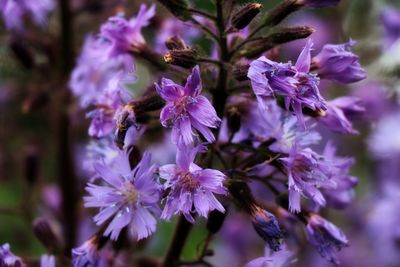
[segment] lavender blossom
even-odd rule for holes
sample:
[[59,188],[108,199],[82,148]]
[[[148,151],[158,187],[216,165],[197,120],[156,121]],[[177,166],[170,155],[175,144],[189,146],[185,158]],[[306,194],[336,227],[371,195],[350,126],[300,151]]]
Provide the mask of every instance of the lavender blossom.
[[297,117],[301,125],[305,126],[302,108],[308,108],[317,111],[322,110],[326,110],[327,106],[325,101],[320,94],[318,88],[319,80],[317,76],[310,73],[311,56],[310,55],[312,44],[311,40],[309,40],[300,55],[294,67],[291,63],[278,63],[270,60],[263,56],[251,63],[249,69],[248,76],[251,81],[252,87],[261,107],[265,109],[265,104],[266,100],[273,96],[279,96],[283,98],[286,110],[291,109]]
[[77,248],[72,249],[72,263],[74,267],[98,266],[101,266],[101,262],[99,254],[97,248],[97,242],[96,238],[92,238],[88,240],[84,243],[84,244]]
[[306,231],[309,242],[316,247],[321,256],[336,264],[339,264],[339,262],[336,255],[336,251],[348,245],[347,239],[343,232],[333,224],[323,218],[317,214],[310,214],[306,228]]
[[355,41],[350,40],[348,43],[335,45],[332,44],[328,44],[324,46],[319,54],[312,59],[313,66],[320,77],[324,79],[328,79],[336,81],[340,83],[346,84],[356,82],[362,80],[366,78],[366,73],[364,69],[360,65],[358,56],[351,52],[351,48],[357,45]]
[[197,153],[203,150],[203,146],[201,145],[194,148],[184,146],[178,150],[176,158],[176,164],[170,164],[160,167],[159,172],[160,177],[165,180],[164,186],[165,190],[170,189],[169,195],[165,198],[165,206],[161,216],[162,219],[169,220],[173,215],[182,213],[189,222],[194,223],[194,219],[191,213],[195,212],[201,216],[207,218],[209,212],[213,210],[224,212],[224,208],[213,194],[226,194],[226,189],[223,184],[225,177],[223,173],[217,170],[209,169],[203,169],[193,162]]
[[55,2],[52,0],[18,0],[20,1],[12,0],[2,0],[0,3],[0,16],[2,16],[6,26],[9,30],[11,29],[22,30],[23,26],[23,20],[24,16],[28,15],[36,24],[42,26],[47,22],[47,18],[48,14],[55,8]]
[[311,199],[315,203],[321,206],[326,206],[326,200],[320,190],[320,186],[324,186],[326,188],[335,188],[336,184],[331,179],[335,167],[333,162],[329,161],[309,148],[301,149],[300,150],[295,144],[287,157],[279,159],[286,171],[288,176],[289,198],[289,207],[290,211],[295,213],[301,211],[300,202],[300,195]]
[[244,267],[286,267],[292,259],[293,257],[293,253],[286,248],[276,252],[271,251],[267,246],[265,249],[265,255],[262,257],[257,258],[247,263]]
[[52,255],[47,255],[45,254],[41,256],[40,261],[40,267],[56,267],[56,260],[54,256]]
[[163,78],[161,82],[161,85],[155,84],[158,93],[167,103],[161,112],[160,117],[161,122],[164,127],[172,127],[172,139],[175,144],[182,145],[189,145],[193,143],[193,137],[195,134],[192,129],[192,127],[201,133],[208,142],[214,142],[215,138],[212,132],[209,128],[217,128],[221,120],[217,115],[214,108],[207,98],[201,95],[202,86],[199,67],[197,66],[193,68],[192,73],[187,79],[187,81],[184,87],[175,83],[171,80]]
[[400,10],[392,6],[389,7],[389,6],[382,10],[382,11],[380,15],[380,19],[383,26],[384,36],[384,47],[386,48],[390,48],[400,37]]
[[1,245],[0,247],[0,266],[3,267],[22,267],[26,266],[19,257],[15,256],[10,250],[10,247],[8,243]]
[[130,233],[138,240],[145,238],[152,234],[156,228],[156,220],[152,213],[158,214],[159,210],[158,203],[160,196],[159,187],[153,179],[154,171],[154,166],[150,166],[150,155],[146,152],[136,167],[132,171],[129,161],[129,151],[119,152],[118,158],[115,160],[112,168],[103,162],[99,162],[94,166],[98,175],[105,183],[104,185],[97,185],[89,183],[86,190],[92,195],[84,198],[86,207],[96,207],[100,208],[100,212],[94,217],[94,221],[99,225],[112,218],[112,220],[105,231],[104,236],[112,235],[109,237],[115,241],[118,237],[120,232],[124,227],[129,226]]
[[358,134],[358,131],[354,129],[348,117],[360,114],[364,112],[365,110],[361,104],[359,99],[355,97],[345,96],[343,97],[339,97],[331,101],[328,101],[328,108],[326,112],[323,116],[319,117],[319,121],[327,127],[333,131],[341,133],[350,134]]
[[136,51],[140,46],[145,44],[145,40],[141,33],[142,28],[146,26],[150,23],[150,19],[155,15],[155,5],[152,5],[148,10],[146,5],[142,4],[139,11],[137,16],[132,18],[129,20],[125,19],[122,15],[119,15],[109,18],[107,22],[102,25],[100,32],[100,36],[111,42],[112,47],[110,52],[110,56],[120,55],[127,53],[131,51]]

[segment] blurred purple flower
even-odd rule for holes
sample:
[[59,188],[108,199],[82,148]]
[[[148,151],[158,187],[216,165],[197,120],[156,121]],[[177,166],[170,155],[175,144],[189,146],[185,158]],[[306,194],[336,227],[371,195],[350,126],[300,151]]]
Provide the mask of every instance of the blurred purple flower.
[[47,19],[48,13],[55,9],[55,2],[52,0],[0,0],[0,15],[2,16],[6,26],[8,30],[12,29],[21,30],[23,29],[23,22],[24,16],[28,15],[37,25],[41,26],[47,23]]
[[311,56],[310,55],[312,44],[310,39],[299,56],[295,66],[290,63],[278,63],[270,60],[263,56],[251,63],[249,69],[248,76],[251,81],[253,90],[262,108],[265,108],[265,101],[272,96],[279,96],[283,97],[286,110],[292,109],[302,126],[305,126],[302,108],[308,108],[314,110],[326,110],[326,103],[320,94],[318,89],[319,79],[316,75],[310,73]]
[[95,238],[90,238],[92,239],[87,240],[84,244],[77,248],[72,249],[72,263],[74,267],[82,267],[93,266],[98,267],[103,266],[105,267],[104,264],[101,259],[99,253],[97,249],[97,242]]
[[309,148],[299,149],[295,144],[287,157],[279,159],[286,171],[288,176],[289,200],[289,210],[294,213],[301,211],[300,200],[300,194],[312,200],[317,204],[325,207],[326,201],[319,188],[323,186],[326,188],[335,188],[336,184],[331,179],[332,173],[334,169],[333,163],[324,159],[324,157],[318,154]]
[[312,61],[313,69],[315,68],[315,70],[322,79],[328,79],[333,80],[337,82],[346,84],[356,82],[362,80],[366,78],[366,73],[364,69],[360,65],[358,56],[351,52],[351,48],[355,46],[356,42],[351,39],[348,43],[335,45],[333,44],[328,44],[323,47],[321,51],[317,56],[313,57]]
[[161,112],[160,117],[161,122],[164,127],[172,126],[172,139],[175,144],[182,145],[189,145],[193,143],[194,132],[192,131],[192,127],[200,132],[209,143],[214,142],[215,138],[212,132],[209,128],[217,128],[221,120],[217,115],[215,109],[206,97],[200,95],[202,88],[199,66],[193,68],[192,73],[187,79],[187,81],[184,87],[175,83],[171,80],[163,78],[161,82],[161,85],[155,84],[158,93],[167,103]]
[[339,262],[336,255],[336,251],[344,247],[348,246],[348,242],[346,237],[342,231],[333,224],[323,218],[317,214],[310,214],[306,228],[307,237],[310,243],[315,246],[317,250],[321,256],[327,259],[335,264],[339,264]]
[[397,111],[382,118],[377,124],[368,141],[370,150],[376,158],[389,159],[392,157],[400,155],[400,112]]
[[400,10],[392,6],[388,6],[381,11],[380,18],[384,32],[384,42],[383,44],[385,48],[388,48],[394,44],[400,37]]
[[15,256],[10,250],[10,247],[8,243],[1,245],[0,247],[0,266],[3,267],[22,267],[26,266],[19,257]]
[[164,188],[171,190],[165,201],[165,206],[161,216],[162,219],[168,220],[174,215],[180,213],[184,215],[186,219],[192,223],[195,222],[191,213],[194,212],[203,217],[207,218],[209,212],[213,210],[224,212],[224,208],[213,194],[226,194],[226,189],[223,184],[226,177],[222,172],[212,169],[203,169],[193,162],[197,153],[204,149],[203,145],[200,145],[195,148],[184,146],[178,150],[176,158],[176,164],[170,164],[160,167],[159,172],[160,177],[165,180]]
[[145,40],[141,33],[142,28],[150,24],[150,20],[155,14],[155,5],[152,5],[148,10],[145,4],[142,4],[139,11],[137,16],[132,18],[129,20],[125,19],[122,15],[119,15],[109,18],[107,22],[102,25],[100,32],[100,36],[111,42],[112,47],[110,51],[110,56],[114,56],[127,53],[130,51],[136,51],[140,46],[145,44]]
[[318,120],[331,130],[341,133],[350,134],[358,134],[358,131],[353,128],[352,124],[349,119],[349,117],[362,114],[365,110],[361,103],[360,99],[355,97],[347,96],[342,96],[344,97],[339,97],[331,101],[328,101],[328,108],[324,116],[318,117]]
[[262,237],[268,244],[270,248],[274,251],[279,251],[283,237],[283,235],[277,220],[275,216],[271,213],[267,211],[260,208],[256,208],[252,215],[252,223],[254,228],[260,237]]
[[293,257],[293,252],[289,251],[286,247],[279,251],[275,252],[271,251],[270,249],[266,247],[265,250],[265,255],[262,257],[257,258],[247,263],[244,267],[286,267],[292,259]]
[[358,184],[358,178],[350,175],[349,174],[350,169],[354,163],[354,159],[341,157],[336,156],[336,148],[333,144],[328,142],[324,150],[323,155],[326,160],[332,162],[335,166],[331,169],[333,170],[331,180],[335,183],[335,187],[329,186],[325,188],[323,184],[321,187],[321,190],[327,202],[327,205],[336,208],[345,208],[352,200],[354,196],[354,192],[353,188]]
[[54,256],[52,255],[47,255],[45,254],[41,256],[40,261],[40,267],[56,267],[56,260]]
[[101,225],[111,218],[113,218],[104,233],[104,237],[111,234],[110,238],[115,241],[118,237],[120,232],[124,227],[129,226],[130,233],[138,240],[145,238],[152,234],[155,230],[156,226],[156,220],[152,213],[158,214],[159,210],[158,203],[160,196],[159,186],[153,179],[155,167],[150,164],[150,155],[146,152],[136,167],[132,171],[129,161],[129,151],[122,151],[115,160],[112,168],[103,162],[99,162],[95,166],[97,174],[105,183],[105,185],[97,185],[89,183],[86,189],[91,195],[84,198],[86,207],[97,207],[101,210],[94,218],[97,225]]

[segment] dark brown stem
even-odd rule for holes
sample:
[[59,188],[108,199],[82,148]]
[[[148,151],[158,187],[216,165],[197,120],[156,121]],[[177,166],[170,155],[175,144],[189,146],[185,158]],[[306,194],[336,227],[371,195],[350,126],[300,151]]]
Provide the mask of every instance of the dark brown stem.
[[213,15],[201,10],[191,8],[190,10],[189,8],[189,12],[193,13],[191,14],[199,15],[212,20],[216,20],[216,17]]
[[181,215],[177,224],[176,229],[166,256],[164,260],[163,267],[175,267],[179,266],[180,258],[181,253],[183,249],[189,234],[192,227],[191,223],[187,221],[183,215]]

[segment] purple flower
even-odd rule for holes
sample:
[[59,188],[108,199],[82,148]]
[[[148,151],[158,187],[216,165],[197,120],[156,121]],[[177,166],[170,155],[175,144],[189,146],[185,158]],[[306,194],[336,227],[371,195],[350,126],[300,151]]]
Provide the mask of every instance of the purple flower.
[[[85,40],[81,54],[78,59],[77,65],[72,73],[69,85],[74,95],[79,97],[80,103],[82,107],[86,107],[90,105],[102,103],[107,99],[107,103],[120,101],[129,98],[130,94],[121,86],[120,81],[124,80],[128,75],[132,75],[133,63],[131,56],[127,55],[122,55],[114,57],[109,57],[108,52],[111,48],[111,43],[103,39],[96,38],[89,34]],[[107,97],[103,96],[107,93]]]
[[3,267],[22,267],[26,266],[19,257],[15,256],[10,250],[10,247],[8,243],[1,245],[0,248],[0,266]]
[[308,7],[315,8],[332,7],[338,5],[340,1],[341,0],[297,0],[297,3],[304,5]]
[[55,8],[55,4],[53,0],[2,0],[0,3],[0,14],[3,18],[7,29],[13,29],[22,30],[23,26],[23,20],[24,16],[28,15],[37,25],[44,25],[47,21],[47,17],[49,12]]
[[400,10],[392,6],[384,8],[380,15],[380,19],[383,26],[384,34],[384,47],[388,48],[394,44],[400,37]]
[[351,52],[351,48],[355,46],[356,42],[351,40],[348,43],[335,45],[333,44],[328,44],[324,46],[319,54],[312,59],[313,65],[316,69],[315,70],[321,78],[333,80],[344,84],[356,82],[362,80],[366,78],[366,73],[364,69],[360,65],[358,56]]
[[376,158],[384,159],[387,161],[392,158],[397,158],[400,153],[400,135],[398,134],[400,131],[400,112],[397,111],[382,118],[377,124],[368,141],[370,150]]
[[172,139],[175,144],[179,144],[189,145],[193,143],[193,136],[196,134],[192,131],[192,127],[201,133],[208,142],[214,142],[215,138],[212,132],[209,128],[217,128],[221,120],[217,115],[215,109],[206,97],[200,95],[202,88],[199,67],[197,66],[193,68],[192,73],[187,79],[187,81],[184,87],[175,83],[168,79],[163,78],[160,87],[157,83],[155,86],[159,94],[167,103],[161,112],[160,117],[161,122],[164,127],[172,126]]
[[331,179],[333,172],[335,169],[333,162],[329,161],[309,148],[299,149],[297,145],[294,145],[289,153],[288,157],[282,158],[280,160],[288,176],[289,200],[289,207],[291,212],[300,212],[301,209],[300,204],[300,195],[311,199],[315,203],[321,206],[325,206],[326,201],[319,188],[323,186],[326,188],[335,188],[336,184]]
[[209,169],[203,169],[193,162],[197,153],[204,149],[202,145],[194,148],[185,146],[178,150],[176,158],[176,164],[170,164],[160,167],[159,172],[160,177],[165,180],[164,186],[165,190],[170,189],[170,193],[165,200],[165,206],[161,216],[162,219],[169,220],[173,215],[182,213],[189,222],[194,223],[194,219],[190,213],[195,212],[201,216],[207,218],[209,212],[213,210],[224,212],[224,208],[213,194],[226,194],[226,189],[223,184],[226,177],[223,173],[217,170]]
[[109,18],[107,22],[102,25],[100,32],[100,36],[108,40],[112,43],[112,47],[110,53],[111,57],[112,56],[128,53],[130,51],[136,51],[140,46],[145,44],[145,40],[141,33],[141,29],[146,26],[150,23],[150,19],[155,15],[155,5],[152,5],[148,10],[146,5],[142,4],[139,11],[137,16],[132,18],[129,21],[122,16],[116,16]]
[[327,127],[332,130],[340,133],[353,134],[358,134],[358,131],[354,129],[348,117],[360,114],[365,111],[364,107],[360,103],[360,99],[355,97],[346,96],[342,97],[339,97],[331,101],[328,101],[328,108],[324,116],[319,117],[319,121]]
[[40,267],[56,267],[56,260],[54,256],[52,255],[47,255],[45,254],[41,256],[40,261]]
[[336,251],[348,245],[347,239],[343,232],[333,224],[323,218],[317,214],[310,214],[306,228],[307,237],[310,243],[316,247],[321,256],[336,264],[339,264],[339,262],[336,255]]
[[159,185],[153,180],[154,172],[154,166],[150,165],[150,155],[145,153],[142,159],[132,171],[129,161],[129,151],[125,151],[119,153],[112,166],[112,168],[103,162],[96,163],[95,168],[97,175],[106,183],[103,185],[97,185],[89,183],[86,190],[92,195],[84,198],[86,207],[96,207],[100,208],[100,212],[94,217],[95,222],[100,225],[112,218],[112,220],[105,231],[104,236],[111,235],[111,240],[116,240],[120,232],[124,227],[129,226],[130,233],[139,240],[147,237],[155,231],[156,227],[156,220],[152,214],[159,212],[158,202],[160,197]]
[[74,267],[82,267],[93,266],[98,267],[102,266],[102,262],[98,251],[97,244],[97,240],[96,238],[92,238],[84,242],[84,244],[77,248],[72,249],[72,263]]
[[344,208],[350,203],[354,196],[354,192],[353,188],[358,184],[358,178],[350,175],[349,174],[350,169],[354,163],[354,159],[341,157],[336,156],[336,148],[333,144],[328,142],[324,148],[323,155],[326,160],[331,161],[334,165],[332,172],[331,181],[335,183],[335,187],[329,186],[325,187],[324,185],[321,186],[321,190],[327,202],[327,205],[336,208]]
[[275,216],[267,211],[257,207],[252,214],[252,223],[254,228],[258,234],[260,236],[267,242],[270,248],[274,251],[279,251],[283,237],[282,233],[277,220]]
[[326,110],[326,103],[320,94],[318,89],[319,79],[316,75],[310,73],[310,68],[311,58],[310,53],[312,44],[311,40],[309,40],[300,55],[294,67],[291,63],[278,63],[270,60],[263,56],[251,63],[249,69],[248,76],[251,81],[252,87],[261,107],[265,109],[265,102],[272,96],[279,96],[283,98],[286,110],[291,109],[297,117],[301,125],[305,127],[302,108],[308,108],[314,110]]
[[265,250],[265,256],[257,258],[247,263],[244,267],[286,267],[292,259],[294,254],[285,247],[285,248],[279,251],[275,252],[272,251],[266,247]]

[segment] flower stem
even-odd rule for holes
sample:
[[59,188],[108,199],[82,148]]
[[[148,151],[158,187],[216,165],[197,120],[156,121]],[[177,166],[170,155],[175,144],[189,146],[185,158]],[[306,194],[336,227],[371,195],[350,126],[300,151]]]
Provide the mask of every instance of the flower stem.
[[174,267],[179,266],[180,256],[192,227],[191,223],[187,221],[183,215],[182,214],[179,218],[175,231],[174,235],[163,264],[162,267]]

